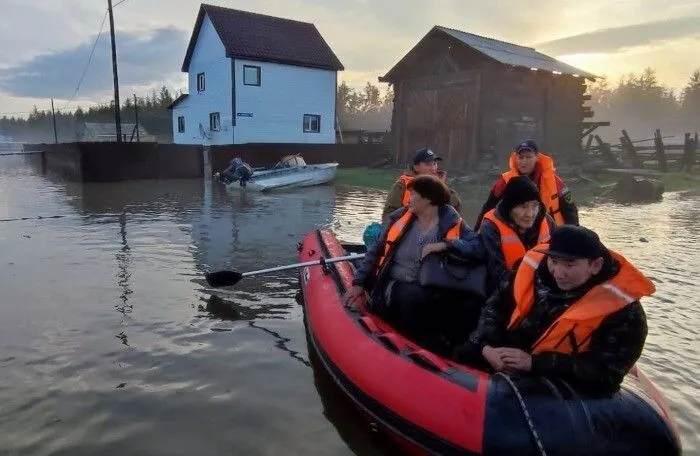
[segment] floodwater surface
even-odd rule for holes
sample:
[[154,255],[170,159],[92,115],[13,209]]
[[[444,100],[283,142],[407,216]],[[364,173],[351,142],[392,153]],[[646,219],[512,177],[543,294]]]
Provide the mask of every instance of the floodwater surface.
[[[300,307],[294,298],[298,290],[296,270],[243,279],[234,289],[210,290],[203,279],[204,271],[225,268],[246,271],[296,262],[296,247],[303,235],[317,227],[334,230],[342,240],[360,242],[364,227],[380,217],[385,192],[339,186],[324,186],[277,194],[227,193],[215,182],[196,180],[130,182],[117,184],[75,184],[42,174],[23,156],[0,157],[0,455],[277,455],[381,455],[394,453],[394,448],[371,430],[309,354]],[[700,256],[700,193],[668,193],[660,203],[632,206],[604,203],[580,209],[582,223],[598,231],[606,245],[623,253],[652,278],[657,286],[657,294],[644,302],[649,321],[649,336],[640,364],[668,398],[683,434],[685,454],[700,454],[700,349],[697,335]],[[485,194],[462,193],[470,221]],[[225,300],[228,313],[214,315],[206,309],[213,296]]]

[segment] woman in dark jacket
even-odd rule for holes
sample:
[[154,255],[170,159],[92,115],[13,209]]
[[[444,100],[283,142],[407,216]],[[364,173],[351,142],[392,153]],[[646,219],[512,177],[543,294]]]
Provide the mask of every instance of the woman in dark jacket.
[[357,271],[353,284],[344,297],[346,304],[351,305],[366,292],[370,292],[372,309],[392,324],[407,337],[430,349],[436,349],[436,339],[451,339],[456,332],[463,338],[467,336],[478,320],[480,305],[474,306],[450,291],[424,287],[419,284],[419,272],[424,258],[429,255],[444,252],[466,260],[485,261],[485,250],[480,240],[449,203],[450,191],[444,183],[432,176],[419,176],[409,184],[410,202],[407,208],[401,208],[392,213],[377,242],[369,248],[366,256]]
[[488,253],[488,269],[493,282],[499,290],[507,287],[516,266],[528,250],[541,243],[548,241],[550,232],[555,226],[554,220],[547,214],[536,186],[529,178],[522,176],[516,176],[509,180],[504,190],[502,198],[495,208],[486,213],[479,229],[479,234]]

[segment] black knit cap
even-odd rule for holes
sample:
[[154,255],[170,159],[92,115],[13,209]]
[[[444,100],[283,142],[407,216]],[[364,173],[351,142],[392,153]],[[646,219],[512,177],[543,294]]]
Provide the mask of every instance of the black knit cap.
[[552,231],[548,249],[532,249],[548,255],[552,257],[566,260],[587,259],[593,259],[607,256],[607,250],[595,232],[585,227],[573,225],[563,225],[556,228]]
[[526,202],[535,200],[541,202],[538,188],[531,179],[525,176],[513,176],[507,183],[502,193],[500,205],[502,210],[505,214],[509,213],[512,208]]

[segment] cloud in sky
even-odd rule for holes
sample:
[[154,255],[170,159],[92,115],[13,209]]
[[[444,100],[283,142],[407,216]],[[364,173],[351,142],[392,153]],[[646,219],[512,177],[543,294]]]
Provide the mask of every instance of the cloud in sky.
[[700,34],[700,16],[690,16],[631,25],[601,29],[588,32],[546,42],[535,44],[536,48],[544,52],[556,55],[594,53],[610,53],[624,50],[629,48],[648,45],[674,39]]
[[[72,95],[85,66],[95,38],[74,47],[48,54],[36,56],[18,65],[0,70],[0,90],[10,95],[22,97],[54,98],[67,99]],[[117,40],[120,84],[136,86],[149,84],[154,81],[163,80],[178,72],[186,44],[186,34],[181,30],[173,28],[160,28],[146,35],[121,33]],[[112,73],[109,35],[102,35],[98,41],[92,60],[79,91],[82,97],[97,95],[110,91],[112,86]]]
[[[685,78],[693,71],[697,54],[687,42],[698,42],[700,0],[631,0],[612,2],[605,0],[542,0],[535,2],[520,0],[503,0],[496,2],[466,2],[462,0],[229,0],[206,0],[209,3],[314,23],[347,69],[338,78],[359,86],[369,79],[374,83],[436,24],[525,45],[536,43],[538,49],[566,60],[585,70],[613,76],[651,66],[663,67],[671,54],[675,62],[668,82]],[[105,9],[104,0],[72,0],[29,2],[22,0],[1,0],[0,29],[0,112],[29,110],[42,97],[70,97],[84,66]],[[176,88],[183,88],[184,75],[179,72],[187,43],[200,5],[197,0],[129,0],[115,8],[121,82],[127,90],[173,83]],[[83,101],[107,101],[111,89],[111,66],[108,34],[104,34],[77,99]],[[676,47],[678,39],[687,44]]]

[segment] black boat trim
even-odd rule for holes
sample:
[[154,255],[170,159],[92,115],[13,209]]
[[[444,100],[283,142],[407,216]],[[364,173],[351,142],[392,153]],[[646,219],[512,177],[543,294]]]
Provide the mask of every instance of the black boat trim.
[[356,405],[381,426],[404,439],[432,454],[447,455],[472,456],[480,454],[460,447],[408,421],[365,393],[342,373],[340,369],[334,364],[326,353],[320,346],[307,320],[307,332],[315,350],[326,370],[336,383]]

